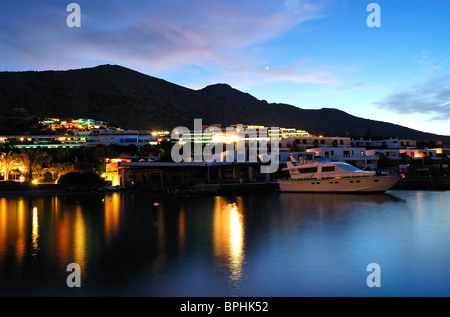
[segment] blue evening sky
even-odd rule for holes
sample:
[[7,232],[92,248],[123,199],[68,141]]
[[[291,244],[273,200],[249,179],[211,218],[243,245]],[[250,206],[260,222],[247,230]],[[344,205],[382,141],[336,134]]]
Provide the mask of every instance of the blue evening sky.
[[[196,90],[213,83],[225,83],[269,102],[287,103],[306,109],[336,108],[360,117],[390,122],[428,132],[450,135],[450,0],[285,0],[281,1],[267,0],[174,0],[156,1],[80,0],[75,2],[81,6],[81,28],[69,28],[65,22],[69,14],[65,8],[73,1],[50,0],[36,1],[16,0],[0,2],[0,71],[45,70],[62,70],[96,66],[100,64],[116,64]],[[370,28],[366,22],[368,15],[367,6],[371,3],[379,4],[381,26]]]

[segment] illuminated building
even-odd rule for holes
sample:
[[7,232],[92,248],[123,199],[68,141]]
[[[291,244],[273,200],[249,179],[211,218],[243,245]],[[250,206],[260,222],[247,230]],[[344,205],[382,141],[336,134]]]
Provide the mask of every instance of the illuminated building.
[[114,144],[121,145],[129,145],[133,144],[137,146],[142,146],[148,144],[157,139],[148,131],[129,130],[113,129],[93,129],[87,138],[86,143],[87,146],[108,145]]
[[52,135],[35,135],[19,136],[11,135],[9,136],[0,136],[0,148],[8,147],[19,148],[75,148],[82,147],[86,146],[87,135],[72,135],[68,136]]

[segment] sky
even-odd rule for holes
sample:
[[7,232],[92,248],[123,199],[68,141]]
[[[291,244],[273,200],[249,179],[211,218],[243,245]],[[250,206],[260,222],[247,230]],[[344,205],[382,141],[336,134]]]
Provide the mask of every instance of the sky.
[[[193,89],[200,89],[210,84],[225,83],[267,102],[286,103],[305,109],[336,108],[359,117],[389,122],[431,133],[450,135],[450,0],[380,0],[376,1],[354,0],[172,0],[158,1],[78,0],[80,11],[66,10],[71,0],[15,0],[0,2],[0,71],[55,70],[77,69],[105,64],[119,65]],[[68,16],[72,22],[79,21],[81,26],[69,27]],[[79,19],[72,16],[79,11]],[[372,2],[378,6],[371,10]]]

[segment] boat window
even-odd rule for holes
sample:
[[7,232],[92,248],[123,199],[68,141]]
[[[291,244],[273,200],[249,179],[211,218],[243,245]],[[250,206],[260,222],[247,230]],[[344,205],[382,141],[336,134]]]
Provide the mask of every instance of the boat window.
[[357,179],[356,183],[360,183],[359,179],[358,181]]
[[299,172],[302,173],[316,173],[317,171],[317,167],[314,167],[310,168],[305,168],[299,169]]
[[322,168],[322,172],[331,172],[335,171],[335,166],[323,166]]
[[374,182],[379,182],[379,180],[377,179],[375,179]]
[[350,183],[354,183],[354,181],[349,181]]

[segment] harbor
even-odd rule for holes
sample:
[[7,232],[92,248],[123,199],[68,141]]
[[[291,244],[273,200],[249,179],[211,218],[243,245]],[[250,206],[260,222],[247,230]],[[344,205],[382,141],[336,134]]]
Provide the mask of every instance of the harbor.
[[180,0],[174,1],[85,1],[64,4],[54,1],[0,1],[0,296],[3,312],[20,310],[23,314],[54,311],[55,305],[83,315],[97,307],[103,311],[175,315],[188,312],[210,315],[225,312],[269,312],[277,317],[318,308],[348,315],[359,301],[373,312],[384,314],[395,297],[412,298],[414,305],[399,305],[417,310],[417,297],[450,298],[450,74],[449,1],[374,1],[283,0],[213,1]]
[[[40,296],[77,297],[81,296],[186,297],[209,296],[232,297],[250,296],[265,297],[355,296],[362,297],[395,296],[449,296],[448,282],[450,277],[447,267],[450,260],[448,249],[450,226],[448,208],[450,191],[390,190],[383,194],[331,194],[264,192],[259,193],[189,196],[127,191],[103,193],[61,193],[55,195],[0,197],[1,240],[0,245],[0,295],[4,297],[17,296]],[[66,286],[67,267],[71,262],[80,265],[81,287],[70,288]],[[371,262],[381,266],[381,287],[371,288],[365,283],[369,273],[366,269]]]
[[[280,190],[278,181],[274,181],[247,183],[239,183],[205,184],[205,183],[194,185],[158,187],[149,186],[115,187],[112,186],[107,189],[105,186],[94,185],[76,184],[63,185],[59,184],[27,184],[15,182],[0,182],[0,197],[36,196],[47,195],[58,195],[74,193],[89,193],[120,192],[141,192],[153,194],[174,195],[212,195],[235,194],[240,194],[264,192],[279,192]],[[403,190],[442,191],[450,190],[450,177],[435,176],[437,177],[405,178],[401,179],[389,189],[396,190]]]

